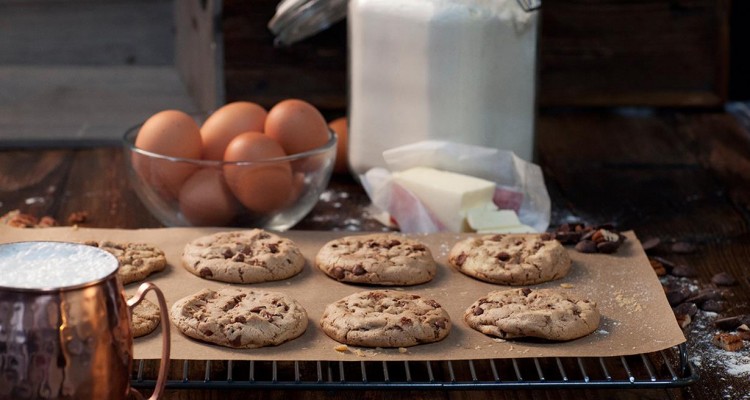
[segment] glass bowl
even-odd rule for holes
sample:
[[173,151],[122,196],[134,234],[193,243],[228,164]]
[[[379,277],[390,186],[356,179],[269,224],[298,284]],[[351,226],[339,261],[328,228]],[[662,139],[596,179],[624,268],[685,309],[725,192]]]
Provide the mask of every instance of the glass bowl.
[[245,162],[187,159],[156,154],[136,147],[135,143],[141,124],[129,129],[122,138],[129,179],[138,196],[150,212],[165,226],[216,226],[260,228],[281,231],[289,229],[307,215],[317,202],[321,193],[326,189],[334,166],[336,153],[336,135],[329,129],[329,139],[323,146],[303,153],[259,161]]

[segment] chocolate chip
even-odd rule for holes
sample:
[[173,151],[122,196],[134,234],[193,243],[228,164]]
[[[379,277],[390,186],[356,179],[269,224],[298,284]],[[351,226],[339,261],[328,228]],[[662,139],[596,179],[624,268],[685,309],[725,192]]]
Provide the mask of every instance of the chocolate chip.
[[241,344],[241,340],[242,336],[240,335],[237,336],[231,340],[231,345],[235,347],[239,347]]
[[398,240],[393,239],[395,240],[390,240],[386,245],[385,247],[389,248],[389,249],[396,246],[400,245],[402,243]]
[[367,271],[360,265],[356,265],[358,266],[355,266],[352,272],[354,275],[359,276],[364,275]]
[[697,248],[694,244],[687,242],[679,241],[672,244],[671,249],[673,253],[683,254],[687,254],[695,252]]
[[721,300],[723,297],[721,293],[717,290],[713,289],[701,289],[698,293],[693,295],[685,301],[690,302],[698,304],[701,304],[709,300]]
[[261,232],[258,236],[259,239],[267,239],[271,237],[269,233],[265,232]]
[[205,268],[200,269],[199,273],[200,277],[205,278],[212,277],[213,275],[212,271],[207,267],[203,267]]
[[676,267],[677,265],[671,261],[663,258],[661,257],[651,257],[655,260],[656,260],[662,264],[669,271]]
[[266,307],[264,306],[258,306],[251,309],[250,308],[250,312],[255,313],[260,313],[261,311],[266,309]]
[[596,243],[596,248],[598,252],[608,254],[615,253],[620,246],[620,242],[618,241],[613,242],[611,241],[602,241],[598,243]]
[[680,304],[676,306],[673,310],[675,314],[683,314],[688,315],[692,317],[696,315],[698,310],[698,306],[694,303],[690,303],[686,302]]
[[462,252],[456,257],[455,261],[454,261],[457,266],[461,267],[465,262],[467,258],[467,254],[463,252]]
[[435,327],[441,329],[445,329],[447,325],[445,320],[442,319],[435,322],[434,323]]
[[232,250],[228,247],[224,247],[221,254],[224,258],[228,259],[232,258],[234,254]]
[[500,252],[497,256],[497,258],[499,261],[506,262],[509,260],[510,260],[511,256],[506,252]]
[[426,300],[426,303],[433,307],[434,308],[441,308],[441,306],[434,300],[429,299],[431,300]]
[[700,307],[702,310],[712,312],[716,312],[718,313],[724,310],[725,306],[725,302],[721,301],[713,300],[706,300]]
[[642,247],[644,251],[648,252],[655,249],[657,247],[658,247],[661,242],[661,240],[657,237],[654,237],[647,239],[642,242]]
[[539,238],[543,241],[548,241],[552,239],[552,235],[548,233],[542,233]]
[[335,267],[332,271],[333,274],[336,279],[342,279],[345,277],[345,273],[343,269],[340,267]]
[[414,322],[410,319],[406,317],[402,317],[400,320],[400,323],[405,326],[411,326],[413,323]]
[[574,244],[580,241],[581,237],[581,232],[556,232],[553,237],[562,244]]
[[721,272],[714,275],[711,280],[715,284],[721,286],[732,286],[737,283],[736,279],[729,273],[725,272]]
[[235,317],[234,320],[235,323],[245,323],[246,321],[246,320],[245,316],[241,315],[239,315]]
[[412,246],[412,249],[416,251],[426,251],[426,247],[424,245],[420,244],[416,244]]
[[232,257],[232,260],[238,262],[243,262],[245,259],[245,255],[242,253],[238,253],[233,256],[235,257]]
[[682,277],[693,277],[697,276],[697,274],[695,270],[691,267],[687,265],[677,265],[672,269],[671,274],[675,276]]
[[533,291],[529,288],[522,288],[521,291],[524,296],[527,296]]
[[596,253],[597,251],[597,244],[590,240],[582,240],[576,244],[575,249],[580,252],[583,253]]
[[203,334],[206,336],[210,336],[209,337],[213,335],[214,334],[213,332],[209,330],[205,330],[204,332],[203,330]]
[[719,329],[727,331],[734,330],[742,324],[741,316],[733,316],[729,317],[721,318],[714,320],[714,326]]
[[666,295],[668,301],[670,305],[674,307],[683,302],[688,298],[691,294],[690,290],[686,288],[678,288],[672,289],[667,290]]
[[275,254],[279,252],[279,248],[278,244],[274,243],[270,243],[269,242],[268,247],[272,254]]
[[484,309],[483,309],[480,307],[475,307],[473,311],[473,315],[482,315],[484,313]]

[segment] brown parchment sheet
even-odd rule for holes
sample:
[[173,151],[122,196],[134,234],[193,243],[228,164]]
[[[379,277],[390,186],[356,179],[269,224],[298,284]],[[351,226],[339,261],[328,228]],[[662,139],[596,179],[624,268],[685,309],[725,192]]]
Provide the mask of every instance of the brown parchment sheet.
[[[319,248],[328,240],[356,233],[338,232],[289,231],[280,234],[295,241],[300,247],[307,260],[304,270],[295,277],[282,281],[240,286],[283,292],[296,298],[308,311],[309,322],[306,332],[298,338],[278,346],[258,349],[237,350],[200,342],[184,336],[170,323],[172,339],[171,358],[183,360],[306,360],[343,361],[445,360],[542,357],[598,357],[638,354],[666,349],[686,341],[676,321],[659,282],[634,232],[625,232],[627,239],[616,254],[584,254],[568,248],[573,263],[570,274],[563,279],[529,287],[568,290],[595,300],[603,317],[598,330],[590,335],[573,341],[556,343],[533,341],[493,339],[469,328],[463,320],[463,313],[473,302],[490,291],[509,288],[475,280],[458,272],[447,264],[447,256],[452,245],[467,235],[450,233],[423,235],[409,235],[428,245],[438,263],[437,277],[430,283],[398,289],[435,299],[448,311],[453,323],[451,333],[441,342],[410,347],[404,354],[397,349],[372,349],[351,347],[345,353],[334,350],[338,343],[326,336],[319,327],[319,320],[326,305],[352,293],[374,288],[341,283],[328,277],[314,266],[314,258]],[[147,280],[153,282],[163,291],[170,307],[176,300],[207,287],[216,289],[230,284],[202,279],[187,272],[181,265],[181,251],[190,240],[226,229],[206,228],[172,228],[129,230],[71,228],[67,227],[32,229],[0,227],[0,242],[31,240],[57,240],[61,241],[102,240],[147,242],[161,247],[166,253],[168,265],[165,271],[151,275]],[[134,340],[134,355],[136,359],[159,359],[161,352],[161,339],[158,327],[155,332]],[[139,283],[130,283],[125,288],[130,295],[137,290]],[[156,302],[155,296],[150,294],[146,297]]]

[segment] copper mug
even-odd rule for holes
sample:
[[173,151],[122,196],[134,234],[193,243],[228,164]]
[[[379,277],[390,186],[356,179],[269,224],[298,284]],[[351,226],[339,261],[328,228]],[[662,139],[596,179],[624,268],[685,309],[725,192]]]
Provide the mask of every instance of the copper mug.
[[[0,399],[112,399],[143,398],[130,385],[133,357],[133,341],[130,320],[131,309],[143,300],[148,291],[155,291],[161,314],[162,356],[156,388],[151,398],[159,398],[163,393],[169,358],[169,320],[164,296],[156,286],[150,283],[142,284],[133,298],[126,302],[123,286],[117,274],[118,260],[104,250],[82,244],[55,242],[21,242],[0,244]],[[87,274],[79,274],[79,267],[85,264]],[[80,261],[79,256],[96,261]],[[52,261],[41,261],[48,256]],[[47,266],[37,267],[40,262]]]

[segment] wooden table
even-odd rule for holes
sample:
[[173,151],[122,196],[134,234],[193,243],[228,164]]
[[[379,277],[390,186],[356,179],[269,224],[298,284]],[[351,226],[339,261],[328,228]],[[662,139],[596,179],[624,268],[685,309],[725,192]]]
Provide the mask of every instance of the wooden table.
[[[746,267],[750,252],[750,135],[728,114],[630,112],[626,114],[580,111],[576,112],[547,112],[540,117],[537,142],[538,155],[553,202],[552,227],[575,220],[590,224],[613,223],[620,229],[633,229],[641,239],[659,238],[658,255],[673,262],[696,268],[698,275],[690,284],[707,288],[714,273],[725,271],[737,278],[737,285],[728,287],[726,308],[719,316],[750,314],[750,270]],[[64,225],[72,212],[87,211],[88,217],[82,226],[113,228],[139,228],[160,226],[139,201],[128,183],[120,149],[115,147],[89,148],[60,147],[52,149],[11,149],[0,152],[0,215],[17,208],[37,216],[51,215]],[[633,399],[690,398],[709,400],[727,398],[737,399],[750,393],[750,376],[730,373],[720,362],[728,354],[711,350],[711,315],[707,313],[708,327],[699,329],[693,324],[686,329],[691,355],[699,357],[701,378],[698,383],[683,389],[631,389],[447,391],[300,391],[262,390],[253,392],[209,390],[170,390],[167,397],[184,399],[245,398],[251,395],[266,398],[292,397],[346,399],[355,396],[371,399],[443,398],[458,399],[597,399],[602,398]],[[351,178],[338,176],[333,179],[325,197],[295,229],[315,229],[380,230],[383,226],[365,215],[368,198]],[[679,243],[692,252],[673,252],[673,243]]]

